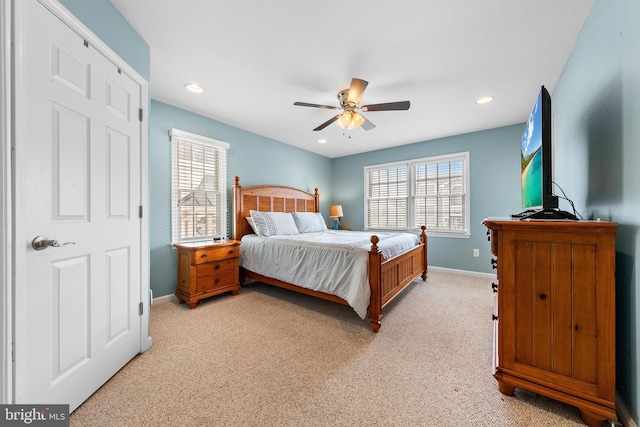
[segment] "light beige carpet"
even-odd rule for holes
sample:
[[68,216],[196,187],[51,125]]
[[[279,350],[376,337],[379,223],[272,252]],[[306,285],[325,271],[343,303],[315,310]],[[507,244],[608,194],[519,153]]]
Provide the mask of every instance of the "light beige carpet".
[[257,283],[242,288],[237,296],[223,295],[205,300],[192,310],[173,301],[153,305],[151,311],[152,349],[134,359],[71,415],[70,426],[450,426],[581,426],[577,409],[520,389],[511,397],[501,395],[491,374],[493,294],[490,287],[491,280],[431,271],[427,282],[415,281],[386,311],[378,335],[348,307]]

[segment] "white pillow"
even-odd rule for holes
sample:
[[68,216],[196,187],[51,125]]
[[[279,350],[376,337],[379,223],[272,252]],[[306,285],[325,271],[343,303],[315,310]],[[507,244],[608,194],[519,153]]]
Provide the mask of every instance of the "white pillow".
[[253,233],[258,234],[252,218],[249,216],[245,218],[248,223],[253,231]]
[[327,230],[326,224],[321,214],[312,212],[293,212],[292,215],[299,233],[319,232]]
[[255,230],[259,236],[264,237],[275,235],[284,235],[299,234],[298,230],[291,214],[282,212],[264,212],[249,210],[254,224]]

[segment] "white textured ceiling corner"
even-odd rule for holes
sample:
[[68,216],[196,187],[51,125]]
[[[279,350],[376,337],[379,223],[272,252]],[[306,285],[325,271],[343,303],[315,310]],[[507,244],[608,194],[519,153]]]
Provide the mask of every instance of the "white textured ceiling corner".
[[[330,158],[525,122],[542,84],[552,92],[594,0],[557,1],[469,0],[340,1],[306,2],[291,0],[222,0],[110,0],[151,48],[151,98]],[[360,104],[410,100],[409,111],[380,111],[363,113],[376,127],[368,132],[360,128],[346,131],[333,124],[316,133],[313,129],[337,113],[331,110],[294,106],[295,101],[338,106],[337,93],[348,86],[353,76],[369,82]],[[195,82],[205,89],[199,96],[186,90],[185,83]],[[483,96],[493,96],[495,101],[479,106],[474,101]]]

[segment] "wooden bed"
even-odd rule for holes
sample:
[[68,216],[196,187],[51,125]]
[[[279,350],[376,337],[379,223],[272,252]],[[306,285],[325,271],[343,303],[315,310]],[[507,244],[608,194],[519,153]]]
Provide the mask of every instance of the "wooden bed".
[[[369,252],[369,282],[371,293],[368,315],[372,330],[377,333],[381,325],[382,311],[385,306],[409,284],[419,276],[425,281],[427,277],[427,237],[423,225],[419,244],[407,251],[389,259],[384,258],[378,248],[379,237],[371,236],[371,248]],[[232,239],[241,240],[242,236],[253,232],[246,219],[252,210],[267,212],[319,212],[319,196],[318,189],[313,193],[287,186],[273,185],[262,185],[242,187],[239,182],[239,178],[236,175],[232,189]],[[345,300],[337,296],[304,288],[296,285],[261,275],[260,273],[241,269],[241,282],[246,278],[292,290],[324,299],[348,305]]]

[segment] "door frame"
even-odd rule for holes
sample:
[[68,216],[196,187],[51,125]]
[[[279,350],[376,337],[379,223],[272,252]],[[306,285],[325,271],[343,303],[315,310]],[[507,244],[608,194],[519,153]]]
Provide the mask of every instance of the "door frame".
[[[15,252],[27,250],[16,242],[24,241],[22,225],[15,222],[13,218],[19,218],[22,213],[14,211],[21,208],[15,202],[13,191],[14,183],[21,179],[20,172],[26,165],[13,162],[12,155],[13,128],[12,77],[13,67],[11,43],[15,28],[12,20],[13,0],[0,0],[0,23],[3,29],[0,35],[0,131],[0,191],[3,195],[0,204],[0,402],[9,404],[14,402],[13,348],[14,336],[21,332],[16,330],[13,322],[15,306],[13,291],[16,285],[16,272],[23,271],[25,266],[15,265],[16,259]],[[140,241],[140,300],[143,312],[141,317],[140,342],[140,353],[148,350],[153,343],[149,333],[149,316],[151,297],[149,278],[148,185],[148,121],[149,101],[148,82],[56,0],[37,0],[63,22],[87,41],[99,52],[132,79],[141,89],[140,104],[144,112],[141,122],[140,145],[140,192],[142,211]]]

